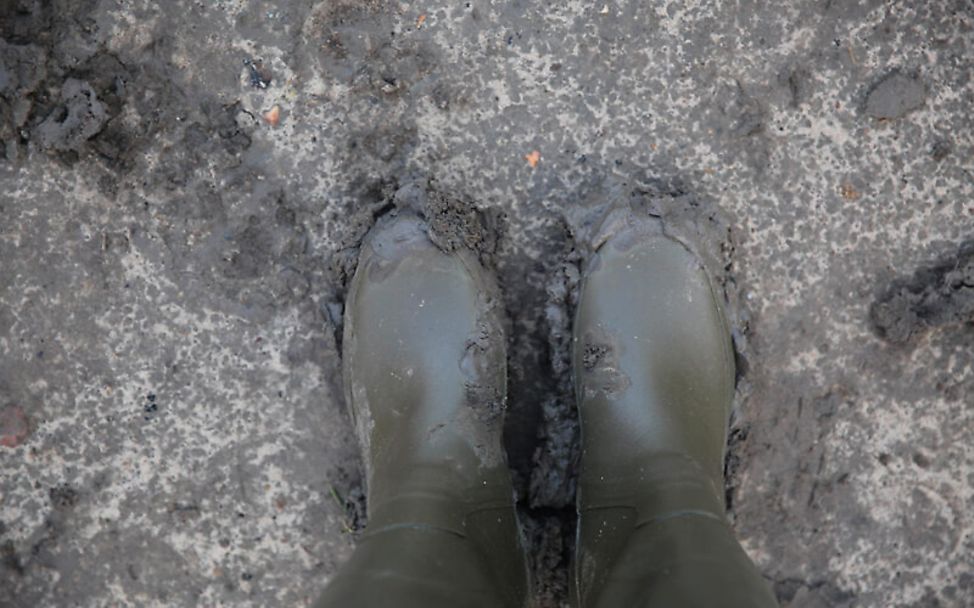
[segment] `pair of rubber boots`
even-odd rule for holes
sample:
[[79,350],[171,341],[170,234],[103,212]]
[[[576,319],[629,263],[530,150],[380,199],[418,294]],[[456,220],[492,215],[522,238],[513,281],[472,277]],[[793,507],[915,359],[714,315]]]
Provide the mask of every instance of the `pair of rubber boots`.
[[[365,240],[346,304],[343,350],[345,390],[364,451],[368,494],[368,525],[350,559],[328,585],[317,607],[520,607],[532,605],[529,576],[515,512],[513,490],[501,440],[506,389],[506,353],[498,285],[470,250],[443,251],[431,242],[424,219],[409,211],[382,217]],[[700,261],[687,247],[663,233],[658,220],[622,209],[604,223],[584,273],[574,327],[574,368],[582,446],[577,504],[579,516],[571,602],[578,607],[755,608],[777,606],[769,588],[735,539],[724,515],[722,466],[735,374],[732,346],[722,310]]]

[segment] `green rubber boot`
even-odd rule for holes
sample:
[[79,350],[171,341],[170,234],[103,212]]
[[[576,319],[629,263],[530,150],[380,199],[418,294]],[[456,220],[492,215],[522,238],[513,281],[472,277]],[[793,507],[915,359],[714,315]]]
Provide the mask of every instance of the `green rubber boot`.
[[697,256],[681,243],[664,234],[658,219],[618,208],[606,221],[584,273],[574,332],[574,369],[582,439],[578,500],[579,524],[574,574],[575,602],[584,607],[760,608],[777,606],[770,589],[733,536],[724,514],[722,469],[730,409],[734,392],[735,367],[729,331],[718,299]]
[[506,385],[506,351],[496,283],[469,251],[443,252],[428,239],[426,222],[409,211],[382,218],[366,239],[347,300],[343,346],[343,370],[346,395],[363,448],[367,480],[368,524],[349,562],[334,577],[317,603],[318,607],[341,608],[369,607],[432,608],[451,606],[523,607],[528,593],[527,573],[514,506],[513,489],[501,442]]

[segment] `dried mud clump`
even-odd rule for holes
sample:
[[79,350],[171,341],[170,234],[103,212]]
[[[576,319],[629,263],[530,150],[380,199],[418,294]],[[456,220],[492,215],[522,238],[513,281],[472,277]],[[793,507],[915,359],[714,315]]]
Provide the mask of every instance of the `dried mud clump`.
[[880,294],[871,307],[869,316],[872,327],[880,337],[893,344],[905,344],[915,337],[933,328],[974,322],[974,242],[968,242],[962,246],[956,255],[948,256],[931,265],[917,270],[911,278],[896,280]]
[[91,86],[86,82],[70,78],[63,85],[60,95],[60,103],[34,131],[35,138],[39,145],[46,150],[69,151],[79,151],[84,144],[101,130],[108,118],[105,106],[98,98]]
[[406,183],[394,194],[393,201],[395,208],[411,209],[422,215],[428,223],[430,239],[442,250],[450,252],[466,249],[476,254],[484,264],[491,265],[498,244],[499,236],[503,231],[503,218],[499,213],[479,208],[470,202],[457,197],[448,195],[436,189],[434,184],[421,180]]

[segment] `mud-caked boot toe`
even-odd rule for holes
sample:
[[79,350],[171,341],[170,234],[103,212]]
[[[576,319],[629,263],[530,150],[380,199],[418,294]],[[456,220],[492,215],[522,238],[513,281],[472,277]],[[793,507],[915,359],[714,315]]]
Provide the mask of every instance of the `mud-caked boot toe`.
[[586,606],[774,606],[774,599],[733,536],[724,515],[722,469],[729,415],[734,392],[735,370],[730,335],[720,302],[698,257],[686,244],[664,233],[660,220],[628,212],[606,226],[584,271],[574,330],[574,369],[582,439],[578,500],[579,520],[575,575],[576,602]]
[[527,590],[526,573],[513,502],[513,490],[501,440],[506,389],[506,356],[498,290],[493,278],[470,251],[444,252],[430,241],[425,220],[409,212],[382,218],[365,240],[347,299],[343,343],[343,377],[347,398],[364,453],[367,483],[368,525],[352,557],[327,588],[319,606],[522,606]]

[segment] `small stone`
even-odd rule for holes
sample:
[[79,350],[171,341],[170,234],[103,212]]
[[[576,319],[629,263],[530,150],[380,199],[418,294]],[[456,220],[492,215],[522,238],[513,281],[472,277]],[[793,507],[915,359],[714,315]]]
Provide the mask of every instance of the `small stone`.
[[12,448],[19,446],[26,440],[30,432],[29,421],[23,409],[18,406],[11,405],[0,410],[0,446]]
[[275,105],[269,110],[263,114],[263,118],[271,127],[275,127],[279,124],[280,120],[280,105]]
[[248,68],[249,76],[249,80],[252,87],[260,89],[267,89],[272,81],[273,76],[270,70],[266,68],[261,60],[246,59],[243,64]]

